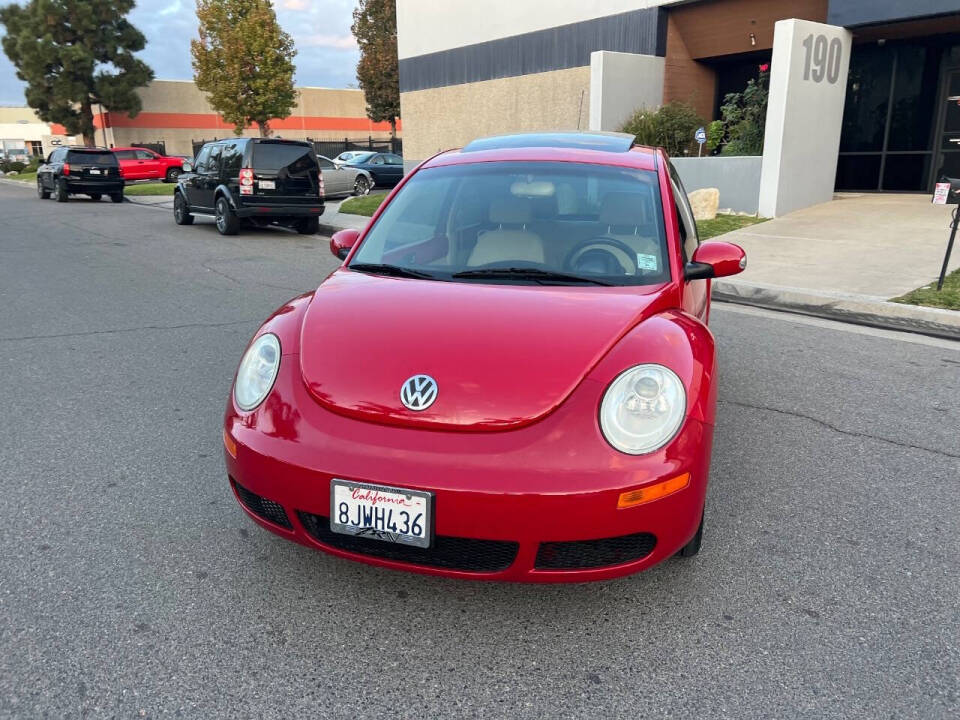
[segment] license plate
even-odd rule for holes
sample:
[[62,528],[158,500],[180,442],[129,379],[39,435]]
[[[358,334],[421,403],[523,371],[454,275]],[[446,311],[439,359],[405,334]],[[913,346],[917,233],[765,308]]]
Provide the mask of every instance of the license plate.
[[331,502],[330,529],[334,532],[425,548],[431,547],[432,531],[432,494],[428,492],[331,479]]
[[89,172],[92,175],[100,175],[101,173],[102,172],[98,169],[90,169]]
[[259,185],[260,189],[267,189],[272,190],[276,189],[276,185],[275,181],[271,180],[260,180]]

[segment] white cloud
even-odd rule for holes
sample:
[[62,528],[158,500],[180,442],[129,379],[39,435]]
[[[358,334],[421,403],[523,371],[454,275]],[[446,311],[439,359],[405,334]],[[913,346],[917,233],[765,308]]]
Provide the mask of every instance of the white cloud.
[[352,34],[344,35],[321,34],[317,34],[301,36],[295,36],[295,41],[298,47],[318,47],[338,49],[353,49],[357,47],[357,43],[355,38]]
[[[350,30],[356,0],[276,0],[275,5],[280,25],[294,36],[298,52],[295,59],[297,84],[304,86],[343,87],[356,83],[355,71],[359,53]],[[157,77],[164,79],[189,79],[193,78],[189,42],[198,35],[194,0],[139,0],[130,15],[130,20],[147,38],[147,47],[138,55],[152,67]],[[0,52],[0,103],[23,104],[23,84],[15,78],[14,71],[4,55]]]

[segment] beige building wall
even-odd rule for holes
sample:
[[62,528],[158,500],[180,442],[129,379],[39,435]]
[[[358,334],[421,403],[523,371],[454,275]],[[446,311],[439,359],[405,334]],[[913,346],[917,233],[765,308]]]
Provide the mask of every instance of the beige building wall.
[[477,137],[519,131],[566,130],[586,129],[589,124],[590,82],[590,66],[401,93],[401,112],[405,125],[416,128],[416,132],[404,137],[404,159],[408,162],[418,162],[442,150],[461,147]]
[[[122,147],[137,143],[164,141],[168,154],[192,155],[192,142],[233,136],[233,128],[222,120],[210,106],[205,96],[192,81],[158,80],[139,90],[143,110],[134,118],[115,113],[108,113],[105,121],[97,116],[96,143]],[[389,137],[390,128],[388,123],[374,123],[367,118],[364,93],[357,89],[338,89],[303,87],[298,89],[298,100],[291,117],[271,122],[274,136],[295,139],[331,140],[348,138],[357,140],[369,138],[382,139]],[[247,129],[242,133],[246,136],[259,136],[258,129]],[[402,129],[398,124],[398,136]]]

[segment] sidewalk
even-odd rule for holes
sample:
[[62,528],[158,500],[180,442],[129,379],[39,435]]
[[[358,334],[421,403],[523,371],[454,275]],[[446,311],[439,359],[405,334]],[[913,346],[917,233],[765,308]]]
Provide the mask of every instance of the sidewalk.
[[[842,194],[834,200],[716,238],[740,244],[747,253],[748,267],[741,275],[714,283],[714,296],[721,300],[789,310],[895,329],[905,329],[960,339],[960,312],[887,302],[893,298],[937,280],[949,236],[950,207],[932,205],[928,195],[882,194]],[[949,269],[960,269],[960,248],[955,248]]]

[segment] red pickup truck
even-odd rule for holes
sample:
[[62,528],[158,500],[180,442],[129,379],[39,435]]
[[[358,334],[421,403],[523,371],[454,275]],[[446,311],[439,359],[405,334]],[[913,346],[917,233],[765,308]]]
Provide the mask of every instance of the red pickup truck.
[[182,171],[183,159],[178,157],[163,156],[149,149],[136,147],[119,147],[111,149],[117,157],[125,181],[153,179],[161,179],[166,182],[175,182]]

